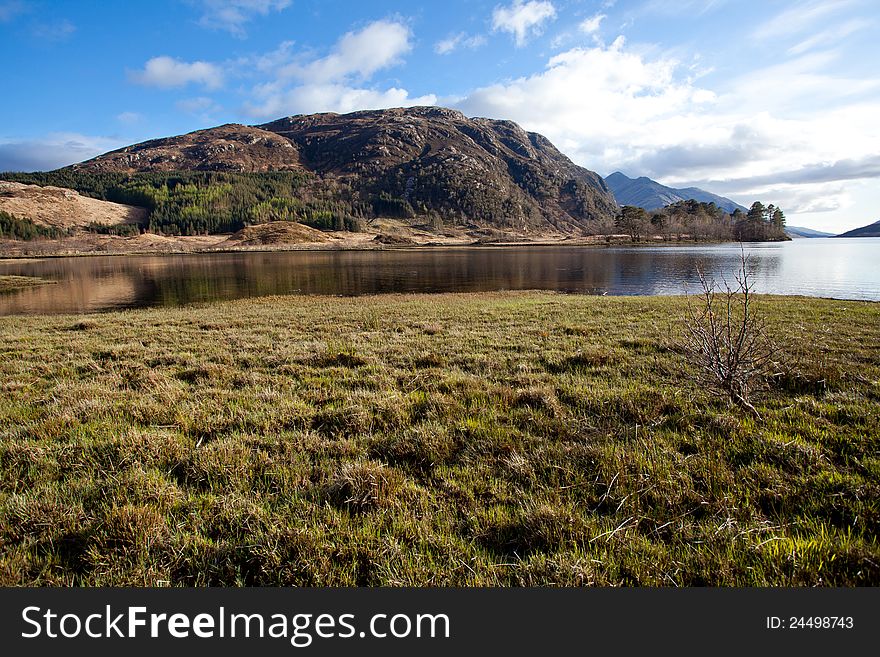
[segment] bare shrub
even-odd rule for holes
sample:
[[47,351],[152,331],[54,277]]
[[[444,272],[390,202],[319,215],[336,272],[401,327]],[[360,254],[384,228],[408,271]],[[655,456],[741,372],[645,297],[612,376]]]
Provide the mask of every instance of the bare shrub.
[[736,286],[732,287],[725,280],[722,287],[713,280],[708,280],[699,268],[698,273],[702,290],[697,305],[689,294],[684,326],[683,350],[687,361],[698,369],[701,383],[714,393],[727,398],[733,403],[760,419],[760,415],[750,400],[751,394],[764,385],[775,349],[767,335],[764,318],[753,309],[754,285],[750,278],[747,258],[743,252],[739,270],[735,273]]

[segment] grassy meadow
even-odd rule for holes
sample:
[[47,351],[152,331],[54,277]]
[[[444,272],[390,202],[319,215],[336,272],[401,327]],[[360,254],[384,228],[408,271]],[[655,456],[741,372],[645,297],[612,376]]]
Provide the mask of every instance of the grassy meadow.
[[756,302],[782,351],[768,389],[757,398],[760,421],[704,391],[681,354],[683,297],[614,298],[530,293],[263,298],[176,309],[151,309],[84,316],[0,317],[0,585],[657,585],[880,585],[880,304],[761,296]]

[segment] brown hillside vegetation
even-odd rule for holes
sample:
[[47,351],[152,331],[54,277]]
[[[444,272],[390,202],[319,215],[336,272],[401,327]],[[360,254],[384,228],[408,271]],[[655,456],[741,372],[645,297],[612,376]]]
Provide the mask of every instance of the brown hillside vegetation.
[[327,242],[331,239],[326,233],[299,223],[286,221],[279,221],[247,227],[233,234],[227,241],[240,246],[254,246],[288,244],[315,243]]
[[73,165],[73,170],[86,170],[98,172],[120,172],[202,170],[219,171],[256,172],[300,169],[297,150],[290,141],[271,132],[234,123],[173,137],[151,140],[113,151],[81,164]]
[[141,208],[89,198],[69,189],[49,186],[43,187],[10,182],[0,181],[0,211],[4,211],[20,219],[28,219],[37,224],[57,228],[85,227],[93,223],[105,225],[130,224],[140,223],[146,219],[146,211]]

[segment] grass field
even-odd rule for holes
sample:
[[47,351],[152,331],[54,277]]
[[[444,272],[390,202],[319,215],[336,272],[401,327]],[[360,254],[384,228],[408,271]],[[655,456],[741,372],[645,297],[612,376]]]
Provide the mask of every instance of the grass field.
[[0,317],[0,585],[880,585],[880,304],[771,297],[756,301],[784,352],[769,390],[755,402],[763,420],[746,415],[700,388],[678,347],[684,298],[617,298],[528,293],[470,295],[266,298],[188,308],[127,311],[95,316]]

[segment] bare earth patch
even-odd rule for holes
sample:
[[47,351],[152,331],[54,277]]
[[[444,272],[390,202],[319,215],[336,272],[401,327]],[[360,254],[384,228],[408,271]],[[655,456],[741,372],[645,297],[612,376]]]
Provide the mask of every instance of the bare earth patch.
[[146,209],[89,198],[69,189],[48,186],[43,187],[12,182],[0,181],[0,209],[21,219],[29,219],[38,224],[60,228],[85,227],[92,223],[104,225],[139,224],[146,219]]

